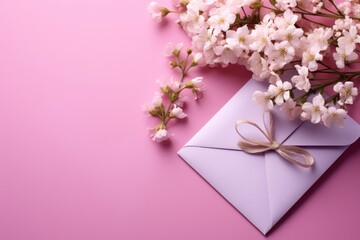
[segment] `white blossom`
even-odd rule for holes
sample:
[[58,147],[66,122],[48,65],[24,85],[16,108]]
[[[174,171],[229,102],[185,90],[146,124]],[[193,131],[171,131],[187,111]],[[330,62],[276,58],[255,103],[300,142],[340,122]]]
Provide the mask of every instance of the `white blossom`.
[[187,114],[183,112],[183,109],[178,106],[174,105],[173,109],[171,111],[172,116],[176,117],[177,118],[182,119],[187,117]]
[[272,100],[272,96],[269,92],[265,92],[255,91],[253,94],[253,101],[260,105],[264,107],[265,110],[270,110],[272,109],[274,105]]
[[235,14],[231,12],[229,8],[223,7],[224,8],[219,8],[215,10],[212,16],[208,19],[208,23],[210,27],[214,29],[214,33],[216,34],[222,31],[226,31],[229,30],[231,24],[232,24],[235,22],[236,16]]
[[162,97],[161,93],[157,92],[156,92],[152,100],[152,104],[154,108],[156,107],[160,107],[162,104]]
[[318,65],[317,61],[321,61],[323,58],[322,54],[320,52],[320,47],[316,45],[310,47],[306,50],[305,51],[302,56],[302,65],[307,67],[311,72],[315,71],[318,69]]
[[229,30],[226,35],[226,43],[230,45],[234,49],[237,54],[236,54],[239,58],[239,56],[244,57],[249,51],[249,46],[251,39],[249,34],[249,30],[247,26],[244,26],[239,28],[238,27],[237,31]]
[[203,29],[199,34],[194,36],[192,40],[193,40],[193,43],[197,49],[205,50],[209,50],[210,49],[216,44],[218,39],[216,35],[213,34],[213,29]]
[[267,79],[270,75],[270,71],[267,70],[268,63],[267,62],[264,58],[262,58],[260,54],[258,52],[254,52],[248,60],[247,63],[247,67],[253,72],[254,76],[257,80],[262,80]]
[[295,49],[286,41],[285,41],[278,43],[276,42],[274,45],[270,45],[265,51],[265,53],[272,63],[277,66],[275,70],[283,68],[286,64],[290,63],[293,59],[295,54]]
[[285,116],[287,119],[292,120],[298,117],[301,113],[301,108],[299,105],[298,107],[295,101],[294,102],[291,98],[286,101],[286,102],[281,105],[280,110]]
[[156,2],[151,2],[148,6],[148,10],[152,16],[153,19],[158,22],[161,22],[162,20],[163,15],[161,11],[162,7]]
[[340,10],[344,15],[349,15],[351,12],[351,2],[349,1],[345,1],[338,4],[339,11]]
[[286,82],[278,81],[277,81],[275,85],[271,84],[269,87],[268,92],[269,92],[271,96],[275,98],[274,100],[277,105],[281,105],[282,104],[290,98],[290,92],[288,92],[292,89],[292,85],[290,82],[284,81]]
[[321,28],[314,29],[312,33],[308,35],[307,39],[310,45],[313,46],[318,46],[319,50],[322,51],[326,50],[327,49],[329,45],[328,40],[332,37],[333,33],[333,30],[330,28],[326,28],[321,27]]
[[165,129],[159,129],[159,131],[158,129],[152,137],[152,140],[156,142],[161,142],[167,140],[169,137],[168,131]]
[[350,62],[358,59],[358,54],[352,51],[346,51],[350,49],[349,48],[344,48],[340,47],[336,48],[336,53],[333,53],[333,57],[336,62],[337,67],[340,68],[344,68],[346,62]]
[[358,3],[359,4],[354,4],[353,7],[353,13],[354,17],[359,18],[360,18],[360,4]]
[[170,57],[176,55],[178,55],[182,49],[184,45],[185,44],[181,43],[176,44],[176,45],[171,42],[169,42],[165,47],[164,54],[165,56]]
[[174,103],[175,105],[182,108],[185,104],[185,103],[188,99],[188,96],[184,95],[180,95],[176,101]]
[[325,102],[323,96],[320,94],[319,94],[313,98],[312,103],[308,102],[306,102],[302,105],[302,109],[303,111],[301,114],[301,118],[304,120],[309,120],[313,123],[315,124],[320,122],[322,117],[327,111],[326,107],[324,105]]
[[295,0],[276,0],[276,2],[275,6],[281,10],[287,10],[287,9],[295,7],[297,5],[297,1]]
[[312,11],[313,13],[317,13],[323,6],[324,5],[322,1],[320,0],[311,0],[312,5],[313,7],[312,6]]
[[334,84],[333,90],[338,93],[339,93],[340,97],[340,99],[338,103],[341,105],[348,104],[353,104],[353,97],[354,97],[358,95],[358,89],[355,87],[353,82],[348,81],[344,83],[340,82],[338,82],[335,86]]
[[250,49],[257,52],[261,52],[263,49],[272,44],[270,36],[273,30],[272,30],[267,26],[264,24],[260,25],[256,25],[255,29],[251,31],[251,37],[253,40],[253,42],[249,45]]
[[204,91],[205,89],[205,85],[203,81],[203,77],[197,77],[187,82],[186,85],[191,87],[192,88],[197,91]]
[[291,80],[294,84],[295,82],[295,87],[300,90],[304,90],[306,92],[310,91],[311,85],[308,78],[309,72],[308,68],[303,66],[295,65],[295,67],[299,75],[296,75],[291,78]]
[[358,32],[357,27],[353,26],[351,26],[349,31],[345,30],[343,32],[343,36],[338,39],[338,46],[341,48],[346,49],[344,50],[348,53],[354,52],[352,51],[356,48],[356,44],[359,43],[360,43],[360,37],[358,34]]
[[303,30],[292,25],[285,28],[278,29],[276,33],[275,35],[274,33],[274,39],[279,41],[284,40],[290,43],[292,47],[294,47],[299,48],[301,44],[301,40],[300,40],[303,35],[304,31]]
[[179,19],[183,26],[185,30],[189,33],[193,35],[194,34],[200,33],[205,27],[206,29],[206,20],[204,16],[200,14],[199,9],[195,7],[193,9],[192,7],[188,5],[187,7],[187,11],[184,13],[180,15],[180,19]]
[[337,109],[334,107],[329,107],[326,112],[322,117],[322,120],[325,126],[330,127],[331,127],[332,123],[336,123],[339,127],[344,127],[344,121],[347,115],[347,112],[343,109]]
[[234,47],[228,44],[227,44],[223,46],[218,46],[214,48],[214,53],[218,56],[219,61],[225,64],[229,64],[229,63],[233,64],[237,63],[238,59],[236,52]]
[[170,78],[166,78],[158,79],[157,81],[160,86],[161,90],[164,92],[168,91],[169,89],[174,92],[175,92],[179,91],[181,86],[181,82],[173,79],[173,77],[168,77]]
[[193,63],[194,63],[198,64],[202,62],[203,58],[203,54],[201,53],[194,53],[196,54],[192,54],[192,56],[193,60],[192,58]]
[[[346,17],[343,19],[338,19],[334,22],[333,29],[333,30],[338,31],[349,30],[351,26],[355,25],[354,21],[348,16],[344,16]],[[342,35],[342,32],[339,34]]]
[[[327,11],[322,0],[275,0],[270,3],[278,10],[261,11],[258,23],[247,24],[246,20],[253,20],[250,12],[254,10],[254,4],[261,3],[256,0],[173,0],[174,12],[179,13],[178,24],[182,27],[192,40],[192,52],[183,62],[174,60],[173,65],[208,66],[212,67],[219,66],[226,67],[231,64],[245,65],[253,74],[253,79],[267,82],[269,87],[266,92],[255,91],[252,97],[254,101],[264,106],[266,110],[272,109],[277,104],[281,112],[289,119],[294,119],[300,115],[301,119],[330,126],[334,123],[343,125],[346,114],[346,105],[353,103],[354,97],[358,95],[358,90],[353,83],[358,67],[360,36],[360,2],[356,0],[346,0],[336,6],[344,15],[340,18],[331,18],[332,12]],[[183,96],[178,96],[172,108],[165,106],[168,102],[166,98],[170,97],[171,93],[188,89],[192,91],[196,98],[201,97],[201,93],[204,89],[203,79],[198,77],[184,83],[170,79],[159,81],[161,91],[154,96],[151,110],[158,110],[163,104],[165,109],[170,109],[172,118],[182,118],[187,116],[183,111],[182,107],[184,103]],[[333,86],[335,93],[328,101],[335,98],[338,102],[326,103],[323,94],[325,88],[334,84],[330,78],[328,85],[322,85],[322,78],[326,78],[325,73],[333,73],[337,71],[344,72],[349,80],[344,83],[340,82]],[[171,11],[152,1],[149,6],[149,11],[158,22]],[[169,44],[166,49],[166,56],[176,56],[184,46]],[[294,68],[297,72],[286,80],[286,73]],[[323,15],[318,18],[314,15],[320,11]],[[166,126],[155,128],[165,130]],[[267,5],[259,6],[262,10]],[[307,102],[303,103],[305,97]]]
[[[291,10],[286,10],[283,15],[284,16],[277,16],[274,20],[275,26],[279,29],[284,29],[291,26],[294,26],[295,24],[298,20],[298,16],[294,14]],[[289,0],[291,1],[293,0]]]

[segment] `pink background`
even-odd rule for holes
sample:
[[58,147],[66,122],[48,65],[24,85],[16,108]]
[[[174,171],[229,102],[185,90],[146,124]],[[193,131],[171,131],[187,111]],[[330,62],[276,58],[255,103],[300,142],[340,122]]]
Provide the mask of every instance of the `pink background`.
[[[167,24],[156,24],[145,10],[150,0],[123,1],[117,0],[0,0],[0,233],[0,239],[4,240],[141,239],[155,240],[212,239],[266,239],[248,221],[231,206],[181,159],[176,154],[177,150],[191,138],[251,76],[238,66],[229,70],[206,69],[194,74],[204,76],[207,84],[207,91],[204,98],[198,102],[191,101],[186,110],[190,116],[189,120],[171,127],[170,131],[176,136],[170,144],[155,144],[148,138],[146,128],[153,126],[153,121],[141,112],[141,105],[151,100],[153,94],[157,89],[156,78],[174,73],[167,66],[168,60],[162,57],[163,48],[168,41],[188,40],[172,20]],[[360,160],[359,142],[356,142],[270,233],[267,239],[360,239]],[[360,113],[352,113],[353,117],[360,122]]]

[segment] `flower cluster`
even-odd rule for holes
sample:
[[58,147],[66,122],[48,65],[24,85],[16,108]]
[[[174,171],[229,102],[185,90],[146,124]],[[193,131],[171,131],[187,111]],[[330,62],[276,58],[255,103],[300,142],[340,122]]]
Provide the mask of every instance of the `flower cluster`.
[[175,80],[171,77],[164,79],[158,79],[157,81],[160,87],[160,91],[156,92],[152,100],[151,104],[145,106],[144,111],[157,118],[161,121],[152,131],[151,135],[152,141],[161,142],[169,138],[169,134],[167,130],[167,125],[171,119],[183,119],[187,117],[187,115],[183,110],[187,96],[182,94],[184,90],[191,90],[195,99],[201,98],[201,94],[204,89],[204,85],[202,77],[197,77],[186,81],[186,76],[190,69],[198,65],[202,54],[194,54],[192,49],[186,49],[186,58],[182,58],[183,43],[175,45],[169,42],[165,49],[165,55],[171,58],[170,64],[171,68],[179,68],[181,71],[181,76],[179,80]]
[[[263,104],[266,109],[271,109],[275,106],[279,106],[281,111],[290,119],[299,117],[303,120],[308,120],[315,124],[320,123],[330,127],[334,121],[341,127],[347,114],[347,105],[352,104],[357,92],[354,82],[360,79],[359,63],[360,23],[360,2],[356,0],[347,0],[340,4],[336,5],[333,0],[270,0],[266,2],[259,0],[174,0],[173,10],[159,6],[157,11],[152,8],[152,14],[156,19],[161,20],[170,13],[178,14],[177,22],[181,25],[191,39],[194,52],[201,54],[203,63],[210,66],[220,66],[225,67],[231,64],[245,65],[253,74],[253,78],[260,81],[268,81],[269,85],[268,92],[254,92],[253,99],[257,102]],[[285,79],[285,72],[293,73],[291,78]],[[326,96],[325,91],[331,94]]]

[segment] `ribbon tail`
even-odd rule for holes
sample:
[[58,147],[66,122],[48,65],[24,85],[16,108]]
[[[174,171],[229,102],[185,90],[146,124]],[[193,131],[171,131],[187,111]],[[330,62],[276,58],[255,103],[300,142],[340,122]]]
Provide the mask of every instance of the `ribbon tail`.
[[244,152],[251,153],[260,153],[265,152],[271,149],[270,148],[270,147],[265,144],[264,145],[256,144],[248,143],[250,142],[239,141],[238,144],[239,148],[243,150]]
[[314,163],[314,159],[310,153],[304,149],[299,147],[291,146],[286,146],[282,145],[276,150],[278,154],[282,156],[285,159],[293,163],[306,168],[311,167]]

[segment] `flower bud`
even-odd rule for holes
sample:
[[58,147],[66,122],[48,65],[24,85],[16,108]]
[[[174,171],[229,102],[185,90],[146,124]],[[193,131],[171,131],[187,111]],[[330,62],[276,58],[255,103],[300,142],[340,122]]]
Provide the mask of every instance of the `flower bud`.
[[191,63],[191,67],[194,67],[200,64],[201,65],[203,65],[203,57],[202,53],[196,53],[195,55],[194,53],[192,57],[193,59]]
[[262,0],[258,0],[250,4],[250,8],[253,9],[260,9],[263,5],[261,1]]
[[162,87],[161,90],[163,93],[167,95],[170,91],[170,90],[169,86],[164,86],[166,87]]
[[180,2],[180,6],[184,8],[186,8],[189,3],[189,1],[187,0],[183,0]]
[[197,77],[187,82],[185,86],[188,88],[192,88],[196,90],[197,91],[201,91],[205,89],[204,83],[203,82],[203,78],[201,77]]
[[160,7],[161,16],[163,17],[167,16],[170,12],[170,10],[164,7],[162,7],[161,9]]
[[156,142],[161,142],[167,140],[169,137],[169,135],[167,131],[163,125],[161,124],[163,126],[160,126],[160,125],[156,127],[156,131],[154,135],[152,136],[152,140]]
[[176,118],[182,119],[187,117],[187,114],[183,112],[182,108],[179,107],[175,105],[173,109],[171,111],[171,115]]
[[158,109],[157,108],[153,108],[149,110],[149,114],[153,116],[157,116],[158,114]]
[[157,92],[157,94],[156,92],[154,98],[153,96],[152,104],[154,108],[159,107],[162,105],[162,98],[161,94]]
[[172,53],[175,57],[179,57],[180,55],[181,50],[180,50],[176,48],[175,48]]
[[170,61],[172,62],[169,62],[169,64],[171,67],[172,68],[176,68],[178,65],[178,63],[174,61]]
[[198,65],[198,62],[195,62],[194,59],[191,63],[191,67],[194,67]]

